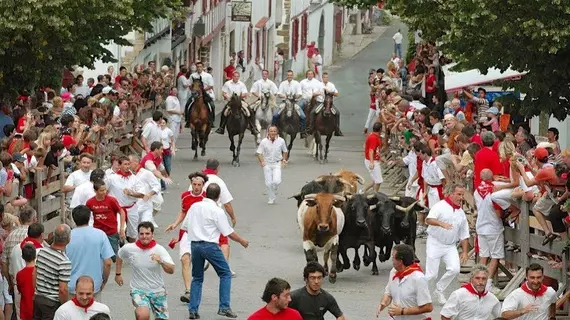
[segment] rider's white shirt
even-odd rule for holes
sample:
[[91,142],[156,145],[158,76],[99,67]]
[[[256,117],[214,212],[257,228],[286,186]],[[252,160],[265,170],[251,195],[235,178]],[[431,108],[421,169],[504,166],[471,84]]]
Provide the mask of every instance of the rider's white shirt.
[[215,99],[215,95],[213,90],[214,82],[212,75],[204,71],[203,71],[200,73],[195,72],[191,74],[191,78],[197,78],[201,77],[202,82],[204,85],[212,87],[211,89],[206,92],[210,95],[211,99]]
[[235,82],[232,80],[228,80],[224,85],[222,89],[222,91],[228,95],[233,95],[231,94],[235,93],[239,95],[248,93],[248,91],[245,85],[242,81],[238,80],[239,81]]
[[299,82],[295,80],[290,80],[292,81],[284,80],[286,81],[282,81],[279,87],[279,94],[282,94],[286,96],[290,94],[297,95],[301,95],[302,93],[301,87]]
[[[325,93],[325,89],[328,92],[338,93],[338,91],[333,83],[329,82],[325,83],[321,82],[320,90]],[[324,95],[323,97],[322,95],[317,97],[317,101],[319,102],[323,102],[324,100]]]
[[307,79],[303,79],[300,83],[303,98],[309,101],[310,101],[314,93],[318,92],[323,89],[322,88],[322,83],[318,80],[314,78],[311,80]]
[[277,87],[274,82],[268,79],[266,80],[261,79],[259,80],[258,80],[253,84],[250,92],[253,93],[261,94],[264,90],[269,91],[272,95],[276,95],[278,91]]

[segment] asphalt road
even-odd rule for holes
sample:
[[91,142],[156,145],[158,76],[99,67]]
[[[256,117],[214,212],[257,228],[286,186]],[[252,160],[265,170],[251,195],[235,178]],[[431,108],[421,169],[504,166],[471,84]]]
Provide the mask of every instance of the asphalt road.
[[[191,172],[203,169],[207,158],[217,158],[221,164],[219,175],[224,179],[234,197],[233,205],[237,216],[236,232],[250,241],[250,248],[244,249],[237,243],[232,244],[230,263],[237,276],[232,280],[231,306],[241,319],[245,319],[263,304],[260,298],[267,280],[272,277],[280,277],[289,281],[294,289],[303,286],[302,271],[305,264],[301,236],[296,223],[296,201],[286,199],[298,191],[306,182],[318,175],[336,171],[342,168],[353,170],[369,179],[362,160],[363,125],[368,112],[367,73],[369,68],[384,68],[393,48],[392,36],[400,26],[405,32],[403,24],[395,24],[376,41],[353,58],[331,69],[331,80],[342,94],[335,102],[342,112],[342,128],[346,137],[333,137],[328,164],[321,165],[308,156],[301,140],[294,145],[290,164],[283,171],[283,179],[276,205],[268,205],[262,170],[254,156],[254,143],[251,135],[247,136],[242,149],[241,168],[231,167],[231,154],[227,137],[213,133],[208,144],[207,156],[197,161],[192,160],[189,134],[183,134],[178,142],[179,151],[173,161],[173,178],[176,182],[165,195],[163,210],[156,218],[160,227],[155,236],[160,244],[166,247],[171,238],[177,236],[178,230],[165,235],[164,228],[174,220],[180,205],[179,196],[188,186],[187,175]],[[352,269],[339,274],[336,284],[324,283],[324,288],[335,296],[347,319],[375,319],[375,311],[388,280],[391,262],[379,263],[380,275],[372,277],[370,267],[356,271]],[[111,309],[113,319],[134,319],[133,308],[130,301],[128,282],[131,278],[132,271],[129,266],[122,271],[126,286],[118,287],[114,282],[108,284],[103,293],[103,300]],[[173,250],[168,249],[177,264],[175,275],[165,275],[166,286],[169,296],[170,319],[188,319],[187,305],[180,302],[179,297],[184,291],[177,248]],[[221,319],[216,313],[218,309],[218,278],[212,269],[206,272],[202,304],[200,308],[201,319]],[[420,259],[425,258],[425,241],[418,239],[417,248]],[[439,319],[438,313],[433,311],[434,319]],[[381,319],[390,319],[385,312]],[[325,319],[334,319],[330,314]],[[354,253],[348,253],[351,260]]]

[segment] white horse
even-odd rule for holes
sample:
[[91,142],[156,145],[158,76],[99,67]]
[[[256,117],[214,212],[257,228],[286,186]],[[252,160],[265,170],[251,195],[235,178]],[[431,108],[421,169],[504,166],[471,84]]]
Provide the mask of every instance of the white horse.
[[271,125],[273,116],[277,106],[275,96],[269,91],[263,90],[261,95],[258,101],[254,104],[253,108],[255,111],[255,124],[257,129],[259,133],[256,137],[256,146],[261,142],[261,137],[265,137],[267,134],[267,128]]

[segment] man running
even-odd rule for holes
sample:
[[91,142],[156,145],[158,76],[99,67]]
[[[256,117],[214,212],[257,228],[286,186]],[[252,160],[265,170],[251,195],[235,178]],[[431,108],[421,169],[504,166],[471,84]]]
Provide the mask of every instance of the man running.
[[261,166],[262,166],[264,173],[265,183],[268,189],[268,198],[269,196],[268,204],[274,204],[276,199],[276,193],[278,188],[281,183],[281,168],[287,166],[288,150],[284,139],[278,136],[278,130],[275,125],[271,125],[268,130],[268,137],[264,138],[259,145],[256,153]]
[[262,296],[262,300],[267,304],[248,317],[248,320],[303,320],[299,312],[294,309],[287,307],[291,301],[290,290],[291,288],[289,283],[285,280],[277,278],[269,279]]

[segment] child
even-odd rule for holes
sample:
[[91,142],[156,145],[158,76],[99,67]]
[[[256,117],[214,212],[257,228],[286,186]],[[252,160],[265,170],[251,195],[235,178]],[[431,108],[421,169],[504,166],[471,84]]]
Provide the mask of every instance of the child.
[[35,290],[35,271],[36,249],[33,244],[27,243],[22,249],[22,257],[26,264],[24,268],[16,274],[16,280],[18,292],[20,296],[20,300],[19,311],[21,320],[33,320],[33,298]]
[[499,122],[497,118],[499,111],[497,107],[492,107],[487,110],[487,121],[483,122],[482,125],[484,127],[490,127],[492,133],[493,132],[498,131],[500,130],[499,126]]

